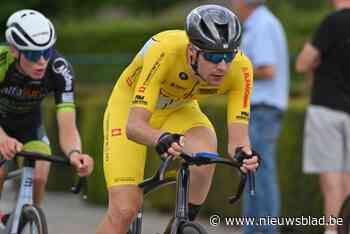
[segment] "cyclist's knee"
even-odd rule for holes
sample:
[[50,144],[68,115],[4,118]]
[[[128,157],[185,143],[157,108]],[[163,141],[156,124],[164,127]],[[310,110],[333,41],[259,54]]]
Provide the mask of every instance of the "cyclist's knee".
[[110,188],[109,193],[109,205],[108,209],[107,214],[109,220],[113,225],[117,225],[121,223],[121,224],[126,225],[130,224],[136,216],[142,204],[142,192],[137,186],[133,185],[128,185],[124,186],[117,186],[113,188]]
[[48,174],[46,173],[40,173],[40,171],[36,171],[33,176],[33,182],[35,185],[36,186],[46,186],[48,179]]
[[107,212],[107,215],[109,220],[112,225],[117,225],[120,223],[122,223],[124,225],[129,225],[137,215],[139,208],[134,205],[128,205],[130,206],[124,205],[120,205],[118,206],[110,207]]

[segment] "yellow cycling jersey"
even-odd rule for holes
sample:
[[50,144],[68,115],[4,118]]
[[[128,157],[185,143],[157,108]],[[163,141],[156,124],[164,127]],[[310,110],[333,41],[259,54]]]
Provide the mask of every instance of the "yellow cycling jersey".
[[248,123],[249,119],[250,101],[250,96],[253,83],[253,74],[251,62],[242,52],[239,52],[231,63],[222,83],[218,86],[212,86],[192,75],[191,68],[187,61],[187,49],[189,41],[185,31],[179,30],[172,30],[159,33],[149,40],[135,57],[130,65],[125,69],[113,91],[110,101],[110,106],[113,106],[113,94],[121,90],[130,92],[133,96],[131,105],[145,108],[152,112],[158,109],[164,109],[178,107],[190,101],[201,99],[208,96],[219,95],[228,95],[228,104],[227,115],[229,123]]

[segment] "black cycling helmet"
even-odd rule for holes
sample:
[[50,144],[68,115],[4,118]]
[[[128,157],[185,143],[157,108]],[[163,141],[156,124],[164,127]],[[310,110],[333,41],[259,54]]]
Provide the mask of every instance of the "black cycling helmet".
[[186,31],[190,41],[192,43],[197,47],[202,50],[211,51],[221,51],[225,52],[232,51],[236,50],[240,43],[241,35],[241,26],[240,22],[238,18],[233,12],[226,8],[218,5],[204,5],[196,8],[191,11],[187,17],[186,22]]

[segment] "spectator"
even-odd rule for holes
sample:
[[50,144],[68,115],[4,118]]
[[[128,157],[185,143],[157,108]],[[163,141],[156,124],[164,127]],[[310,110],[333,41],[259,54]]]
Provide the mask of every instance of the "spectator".
[[[342,202],[350,190],[350,186],[349,182],[350,176],[350,156],[349,151],[350,143],[348,138],[350,133],[350,93],[349,84],[350,70],[349,66],[350,54],[350,46],[349,42],[350,34],[349,28],[350,24],[350,0],[331,0],[336,9],[336,11],[325,18],[316,31],[311,41],[305,44],[297,59],[296,66],[296,70],[301,73],[314,72],[314,79],[312,87],[311,102],[306,115],[304,138],[304,147],[303,152],[304,156],[303,167],[305,173],[320,173],[320,187],[324,197],[324,212],[326,217],[333,216],[337,216],[339,210]],[[325,234],[336,234],[336,226],[326,226]]]
[[[250,134],[252,147],[261,153],[263,162],[256,176],[256,188],[257,194],[253,198],[245,194],[244,198],[243,209],[244,216],[257,217],[264,217],[269,216],[276,217],[280,215],[280,199],[278,181],[276,173],[276,143],[280,132],[282,115],[287,108],[289,80],[289,60],[287,43],[284,31],[280,22],[269,10],[264,4],[265,0],[231,0],[232,4],[243,22],[242,51],[251,59],[254,67],[255,80],[251,102],[251,111]],[[267,226],[261,227],[247,226],[243,228],[245,233],[277,233],[277,226]]]

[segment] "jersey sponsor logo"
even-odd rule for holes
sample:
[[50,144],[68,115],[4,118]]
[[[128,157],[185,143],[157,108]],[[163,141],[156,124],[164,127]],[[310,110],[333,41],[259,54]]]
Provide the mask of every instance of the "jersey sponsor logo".
[[207,95],[217,94],[218,93],[218,89],[216,88],[199,88],[199,90],[198,90],[200,94]]
[[134,177],[118,177],[114,179],[114,181],[115,183],[120,182],[131,182],[136,181],[136,178]]
[[246,108],[248,106],[249,100],[252,84],[251,77],[251,73],[250,73],[248,68],[247,67],[243,67],[245,68],[242,68],[242,72],[244,77],[244,90],[243,107]]
[[43,91],[39,88],[27,87],[28,88],[24,88],[23,92],[23,96],[30,97],[40,97],[41,91]]
[[165,55],[165,54],[163,51],[152,67],[148,75],[147,76],[147,77],[143,84],[147,86],[150,82],[153,76],[158,69],[159,69],[161,61],[162,61]]
[[69,68],[68,62],[63,58],[59,58],[55,59],[52,65],[52,68],[55,73],[58,74],[62,75],[65,80],[65,91],[69,91],[72,90],[72,81],[73,77]]
[[179,74],[179,78],[182,80],[187,80],[188,79],[188,75],[184,72],[180,72]]
[[143,67],[138,67],[133,73],[133,74],[126,79],[126,81],[129,87],[130,85],[130,88],[133,84],[135,80],[135,77],[137,77],[137,75],[141,72],[142,68]]
[[149,103],[143,99],[146,97],[141,95],[136,95],[134,101],[133,99],[132,104],[137,104],[146,105]]
[[177,107],[189,101],[187,100],[170,97],[165,94],[163,90],[161,90],[161,92],[158,98],[156,106],[156,109],[163,109],[168,108]]
[[180,90],[186,90],[186,88],[177,84],[173,82],[170,84],[170,86]]
[[249,113],[247,112],[241,112],[240,115],[236,116],[236,119],[244,120],[248,121],[249,119]]
[[145,92],[146,88],[145,86],[141,86],[138,88],[138,92],[143,93]]
[[62,102],[74,102],[74,92],[65,92],[67,93],[62,93]]
[[121,128],[114,128],[112,129],[111,130],[111,135],[114,136],[120,136],[121,134]]
[[20,88],[16,86],[7,86],[9,87],[5,87],[0,90],[0,94],[11,96],[22,96],[23,94],[23,89]]

